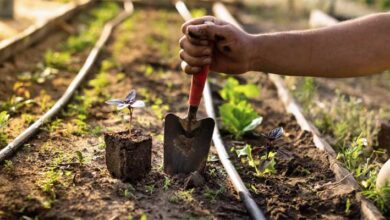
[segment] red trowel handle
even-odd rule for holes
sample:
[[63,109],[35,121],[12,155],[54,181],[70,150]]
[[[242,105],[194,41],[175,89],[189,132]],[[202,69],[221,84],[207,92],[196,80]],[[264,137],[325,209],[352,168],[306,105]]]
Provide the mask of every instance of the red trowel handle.
[[192,106],[199,106],[202,96],[203,91],[208,74],[209,70],[209,66],[205,66],[200,73],[196,74],[193,75],[191,85],[189,99],[189,105]]

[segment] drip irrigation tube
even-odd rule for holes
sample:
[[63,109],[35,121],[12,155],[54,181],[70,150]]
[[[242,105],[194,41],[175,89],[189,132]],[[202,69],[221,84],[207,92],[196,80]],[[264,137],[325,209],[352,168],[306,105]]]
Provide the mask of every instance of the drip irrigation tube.
[[36,121],[29,127],[20,134],[11,142],[4,148],[0,152],[0,163],[17,151],[22,144],[23,144],[36,133],[43,124],[49,122],[51,118],[57,114],[69,101],[88,73],[89,73],[102,49],[107,42],[114,28],[132,14],[133,10],[133,5],[131,1],[124,1],[124,10],[117,17],[105,24],[101,35],[94,47],[88,56],[84,64],[65,92],[60,99],[56,102],[54,106],[47,111],[43,116]]
[[[212,139],[218,154],[219,158],[229,177],[232,182],[235,189],[238,193],[241,200],[244,204],[250,215],[252,219],[260,220],[264,220],[266,219],[249,192],[241,178],[237,172],[231,161],[221,138],[219,131],[218,126],[215,126]],[[203,96],[205,104],[207,115],[217,121],[214,109],[213,104],[210,87],[208,82],[206,81],[205,87],[203,92]],[[177,10],[183,18],[187,21],[191,19],[192,17],[184,2],[178,0],[175,5]]]

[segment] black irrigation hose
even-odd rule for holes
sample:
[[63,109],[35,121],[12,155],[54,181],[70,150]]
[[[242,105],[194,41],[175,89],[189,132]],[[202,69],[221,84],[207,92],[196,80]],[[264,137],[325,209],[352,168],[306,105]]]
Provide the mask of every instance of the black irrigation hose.
[[131,1],[124,1],[124,10],[117,17],[105,24],[101,35],[94,47],[88,56],[84,64],[65,92],[59,100],[55,104],[52,108],[51,108],[42,116],[29,127],[20,134],[11,142],[4,148],[0,152],[0,163],[17,151],[23,144],[37,132],[42,125],[50,121],[50,119],[58,113],[69,101],[88,73],[89,73],[102,49],[104,47],[112,33],[113,29],[119,24],[132,14],[133,10],[133,5]]
[[[238,193],[241,200],[244,204],[252,219],[261,220],[265,220],[264,215],[252,197],[249,191],[240,177],[231,161],[221,138],[219,131],[218,126],[215,126],[213,133],[213,142],[217,151],[219,158],[229,177],[235,189]],[[205,88],[203,92],[203,96],[205,104],[206,111],[209,117],[213,118],[217,122],[216,117],[214,109],[213,104],[210,87],[208,82],[206,80]],[[187,21],[192,18],[191,14],[184,3],[181,1],[177,1],[175,5],[178,11],[183,18]]]

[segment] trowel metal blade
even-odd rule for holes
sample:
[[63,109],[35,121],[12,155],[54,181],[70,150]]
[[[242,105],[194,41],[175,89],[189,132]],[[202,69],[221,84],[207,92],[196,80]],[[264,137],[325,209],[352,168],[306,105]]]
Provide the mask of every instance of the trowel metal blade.
[[196,171],[202,173],[205,167],[210,146],[215,123],[212,118],[207,118],[192,122],[191,125],[192,130],[189,135],[185,125],[188,123],[188,119],[183,119],[173,114],[169,114],[165,117],[164,136],[164,171],[168,174],[172,175],[182,173],[187,174]]

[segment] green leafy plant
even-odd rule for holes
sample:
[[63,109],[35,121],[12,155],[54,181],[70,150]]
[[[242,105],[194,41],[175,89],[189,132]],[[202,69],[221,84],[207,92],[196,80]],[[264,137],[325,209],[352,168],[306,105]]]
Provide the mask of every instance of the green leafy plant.
[[259,96],[260,92],[258,88],[255,84],[245,84],[243,85],[239,84],[238,80],[234,78],[230,77],[229,77],[226,82],[223,89],[220,92],[221,97],[226,101],[233,104],[237,104],[248,98],[254,98],[258,96]]
[[234,135],[237,139],[242,137],[245,134],[254,130],[258,126],[262,123],[262,118],[255,112],[253,108],[247,101],[242,101],[236,104],[228,103],[223,104],[219,109],[220,114],[222,119],[222,124],[225,129],[229,132]]

